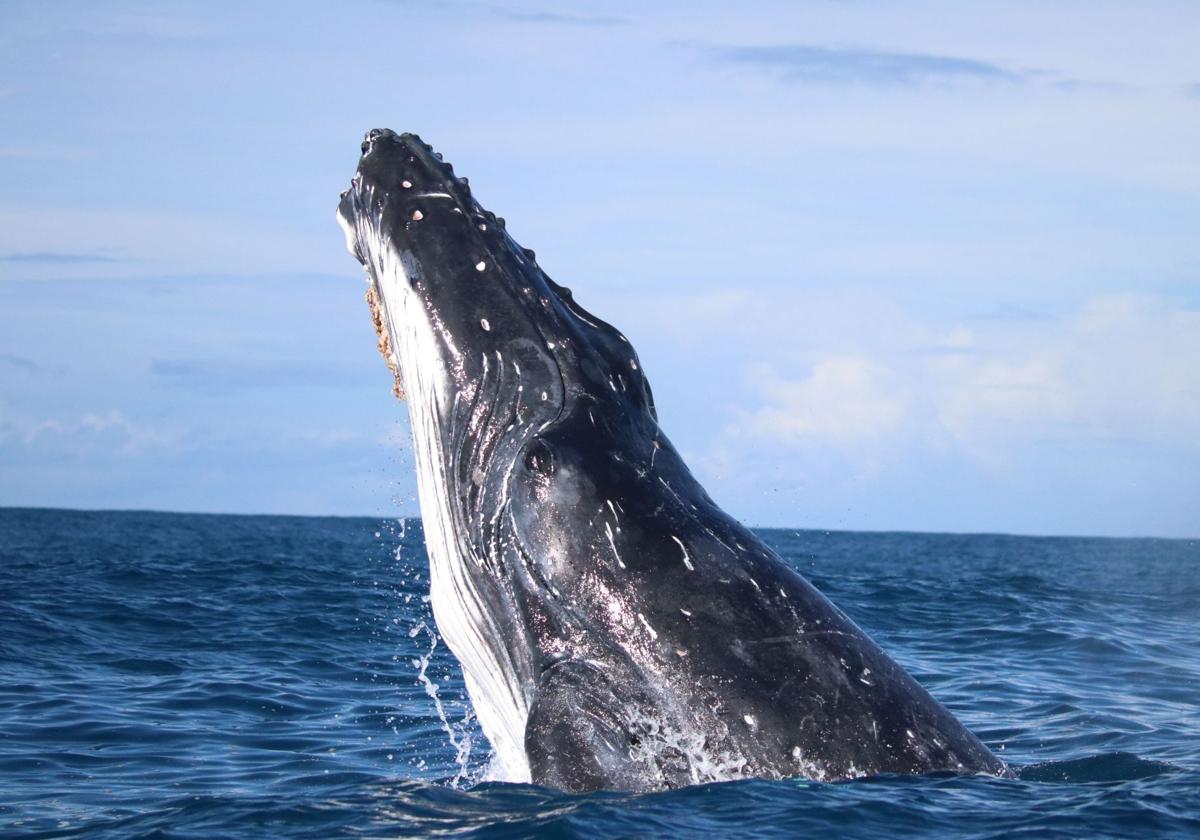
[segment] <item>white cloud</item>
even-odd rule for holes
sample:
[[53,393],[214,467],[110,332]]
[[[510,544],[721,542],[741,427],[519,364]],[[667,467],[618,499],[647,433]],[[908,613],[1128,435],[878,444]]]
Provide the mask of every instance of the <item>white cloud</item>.
[[154,426],[133,421],[115,408],[105,412],[88,412],[69,419],[54,418],[37,420],[17,417],[0,421],[0,444],[14,443],[30,450],[76,454],[99,451],[122,456],[135,456],[176,449],[183,435],[177,430]]
[[1127,295],[1094,297],[1076,312],[1046,325],[1040,335],[1006,336],[1001,329],[991,336],[984,360],[948,373],[938,386],[938,413],[943,425],[958,441],[977,451],[999,452],[1035,439],[1069,439],[1090,444],[1147,441],[1192,449],[1200,445],[1200,311],[1178,307],[1161,298]]
[[[1121,295],[1093,297],[1072,314],[1036,322],[1003,321],[897,330],[878,338],[870,353],[820,355],[800,372],[789,375],[777,366],[751,365],[750,378],[763,403],[729,431],[778,445],[801,448],[825,445],[871,463],[880,451],[917,443],[998,466],[1044,443],[1119,449],[1130,444],[1150,443],[1193,452],[1200,446],[1200,310],[1183,308],[1164,298]],[[942,336],[930,345],[908,343],[920,335]]]
[[750,375],[760,392],[771,395],[768,403],[745,418],[745,428],[752,434],[785,444],[800,445],[826,443],[841,447],[853,447],[885,439],[899,433],[907,417],[907,399],[895,373],[884,365],[870,359],[850,356],[835,356],[819,360],[807,377],[798,380],[782,378],[771,366],[756,367]]

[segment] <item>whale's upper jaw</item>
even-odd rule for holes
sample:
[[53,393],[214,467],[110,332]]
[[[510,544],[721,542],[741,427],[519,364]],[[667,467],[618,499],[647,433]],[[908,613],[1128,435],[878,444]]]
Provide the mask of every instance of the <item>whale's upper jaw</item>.
[[[401,290],[421,302],[407,307],[404,319],[427,319],[444,349],[453,389],[468,390],[486,374],[479,358],[500,352],[507,357],[519,346],[526,361],[519,362],[526,389],[561,399],[580,394],[615,403],[612,410],[653,416],[652,399],[632,347],[619,332],[577,305],[569,290],[554,283],[537,265],[533,252],[523,248],[506,233],[504,221],[478,204],[466,179],[456,176],[452,167],[416,135],[375,128],[366,134],[358,167],[350,188],[342,194],[336,215],[346,235],[348,250],[367,268],[385,315],[398,309]],[[380,282],[399,271],[405,276],[402,284]],[[392,336],[397,351],[404,344]]]
[[369,296],[377,326],[385,333],[380,344],[395,369],[403,368],[402,356],[414,330],[427,337],[422,352],[422,374],[444,394],[470,389],[484,374],[481,356],[493,353],[508,340],[537,337],[543,327],[530,311],[530,296],[538,297],[532,262],[504,233],[501,220],[484,210],[474,199],[466,179],[454,176],[453,168],[416,135],[373,128],[361,143],[362,154],[350,188],[341,194],[337,214],[350,253],[364,265],[373,286]]
[[[402,241],[405,233],[418,231],[418,223],[428,219],[432,207],[457,208],[464,222],[474,215],[498,223],[493,214],[488,214],[473,200],[467,181],[454,176],[453,168],[414,133],[397,134],[389,129],[371,129],[361,144],[362,155],[350,189],[342,192],[336,217],[346,233],[348,250],[363,264],[367,264],[369,256],[361,239],[361,225],[369,216],[377,227],[377,232]],[[443,225],[438,229],[441,236],[448,232]]]

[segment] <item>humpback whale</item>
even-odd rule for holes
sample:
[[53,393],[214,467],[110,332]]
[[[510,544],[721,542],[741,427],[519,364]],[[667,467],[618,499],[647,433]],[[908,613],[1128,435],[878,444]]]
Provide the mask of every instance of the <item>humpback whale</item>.
[[885,773],[1006,772],[1002,763],[853,622],[747,528],[722,511],[693,476],[658,423],[650,386],[635,350],[623,334],[582,307],[507,232],[504,221],[478,204],[467,181],[417,136],[375,128],[366,135],[351,186],[341,197],[337,214],[351,253],[363,264],[380,347],[408,404],[430,569],[432,609],[440,633],[459,661],[481,728],[493,747],[493,776],[574,791],[605,789],[644,791],[743,777],[838,779]]

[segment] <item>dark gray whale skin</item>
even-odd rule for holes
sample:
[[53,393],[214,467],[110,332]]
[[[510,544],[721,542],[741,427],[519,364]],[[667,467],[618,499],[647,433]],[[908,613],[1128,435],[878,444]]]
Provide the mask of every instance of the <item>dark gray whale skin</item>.
[[507,234],[502,221],[476,204],[468,186],[417,135],[369,131],[354,181],[339,204],[351,247],[379,292],[379,272],[387,260],[401,259],[439,351],[428,375],[443,388],[408,396],[431,401],[432,434],[438,434],[450,533],[484,613],[480,626],[519,708],[528,709],[523,742],[532,782],[570,791],[664,789],[717,778],[798,776],[833,779],[879,774],[1006,772],[1002,763],[842,612],[744,526],[722,511],[697,482],[658,425],[651,389],[626,337],[582,308]]

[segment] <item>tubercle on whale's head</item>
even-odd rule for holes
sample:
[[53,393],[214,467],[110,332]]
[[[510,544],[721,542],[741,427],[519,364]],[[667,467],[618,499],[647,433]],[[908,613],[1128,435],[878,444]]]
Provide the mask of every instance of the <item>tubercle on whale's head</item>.
[[[473,201],[467,181],[456,177],[448,164],[415,134],[399,134],[387,129],[372,129],[361,143],[362,154],[350,188],[342,192],[337,210],[337,220],[344,230],[348,250],[369,272],[378,266],[382,248],[390,245],[398,249],[419,249],[423,245],[438,244],[443,251],[451,251],[454,245],[464,258],[470,247],[471,216],[485,216],[484,211]],[[456,261],[452,260],[442,270],[453,269]]]
[[[465,180],[454,177],[452,167],[444,162],[419,136],[410,133],[398,134],[388,129],[371,129],[361,143],[361,158],[350,188],[341,194],[337,215],[347,237],[348,250],[364,265],[369,266],[369,246],[364,240],[364,234],[396,233],[400,230],[414,231],[413,223],[424,220],[428,205],[441,200],[462,212],[462,206],[472,204],[469,188]],[[376,230],[372,231],[362,226],[368,220],[374,221]]]

